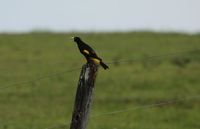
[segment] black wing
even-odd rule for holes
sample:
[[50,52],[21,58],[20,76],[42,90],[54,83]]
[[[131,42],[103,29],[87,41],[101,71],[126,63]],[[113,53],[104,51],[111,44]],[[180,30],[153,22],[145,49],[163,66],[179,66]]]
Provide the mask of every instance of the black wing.
[[82,49],[83,52],[85,50],[89,52],[88,55],[91,57],[93,57],[101,60],[101,58],[99,58],[95,52],[90,46],[85,43],[83,43],[82,46],[81,50]]

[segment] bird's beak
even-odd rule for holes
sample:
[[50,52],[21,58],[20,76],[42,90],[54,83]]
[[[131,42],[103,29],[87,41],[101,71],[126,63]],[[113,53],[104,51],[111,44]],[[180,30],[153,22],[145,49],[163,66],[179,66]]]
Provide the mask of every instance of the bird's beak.
[[70,40],[73,41],[74,41],[74,37],[71,37]]

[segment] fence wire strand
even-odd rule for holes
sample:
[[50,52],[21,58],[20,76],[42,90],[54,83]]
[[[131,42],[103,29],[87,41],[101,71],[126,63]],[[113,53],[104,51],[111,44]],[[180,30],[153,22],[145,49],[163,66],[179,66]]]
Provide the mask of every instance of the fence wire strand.
[[[198,99],[200,98],[200,94],[196,94],[198,95],[189,96],[178,99],[173,99],[163,102],[150,104],[139,106],[137,106],[135,107],[122,109],[108,112],[96,114],[97,115],[91,115],[91,117],[89,118],[96,118],[110,116],[119,114],[123,113],[128,112],[139,110],[147,110],[153,108],[169,105],[178,103],[191,100]],[[45,129],[56,129],[62,127],[69,127],[70,125],[70,123],[68,123],[66,124],[58,125],[47,128]],[[93,120],[95,119],[91,119]]]
[[200,49],[194,49],[192,50],[182,51],[169,53],[160,55],[153,55],[144,57],[140,59],[139,58],[127,59],[123,59],[115,61],[109,62],[108,63],[108,64],[121,63],[125,63],[133,61],[147,61],[161,58],[165,57],[176,56],[183,54],[195,52],[200,51]]
[[195,99],[199,99],[200,97],[200,95],[193,95],[195,96],[185,97],[180,99],[176,99],[168,100],[163,102],[157,103],[146,105],[138,106],[136,107],[123,109],[109,112],[102,113],[90,116],[93,117],[99,117],[104,116],[113,115],[126,112],[137,110],[141,109],[145,110],[146,109],[157,107],[168,105],[177,103],[181,102]]
[[[157,103],[146,105],[138,106],[130,108],[123,109],[107,112],[97,114],[93,115],[91,115],[91,118],[95,118],[108,116],[115,115],[122,113],[139,110],[139,109],[144,110],[156,107],[168,105],[173,104],[180,102],[185,101],[196,99],[199,99],[200,97],[200,95],[196,95],[194,96],[186,97],[179,99],[168,100],[168,101]],[[115,61],[108,62],[107,64],[124,63],[126,63],[132,61],[145,61],[162,58],[163,57],[175,56],[179,55],[193,52],[200,51],[199,49],[193,49],[195,50],[190,50],[177,52],[164,54],[162,55],[148,56],[141,59],[137,58],[127,59],[122,59]],[[24,84],[33,83],[37,81],[39,81],[43,79],[50,78],[56,76],[62,75],[63,74],[68,73],[79,70],[82,68],[80,67],[78,68],[76,68],[56,73],[53,73],[43,76],[30,80],[18,82],[6,85],[0,87],[0,89],[5,89],[11,87],[18,87],[24,85]],[[50,129],[65,128],[69,126],[71,124],[69,123],[65,124],[62,124],[56,125],[45,129]]]
[[41,80],[48,78],[55,77],[53,76],[58,76],[63,74],[68,73],[79,70],[80,69],[82,68],[75,68],[73,69],[72,69],[60,72],[56,73],[49,74],[45,76],[43,76],[30,80],[18,82],[6,85],[7,86],[1,86],[0,89],[5,89],[11,87],[15,87],[13,86],[18,87],[19,87],[25,84],[31,83]]
[[[123,63],[127,63],[131,61],[147,61],[155,59],[158,59],[163,57],[174,56],[182,54],[189,53],[193,52],[200,51],[200,49],[195,49],[193,50],[181,51],[177,52],[169,53],[161,55],[159,55],[149,56],[141,59],[137,58],[127,59],[121,59],[116,61],[108,62],[107,64]],[[20,87],[24,85],[24,84],[33,83],[37,81],[49,78],[60,75],[67,73],[68,73],[79,70],[82,68],[80,67],[78,68],[76,68],[60,72],[56,73],[54,73],[43,76],[30,80],[22,81],[17,82],[2,86],[0,86],[0,90],[9,88],[10,87]]]

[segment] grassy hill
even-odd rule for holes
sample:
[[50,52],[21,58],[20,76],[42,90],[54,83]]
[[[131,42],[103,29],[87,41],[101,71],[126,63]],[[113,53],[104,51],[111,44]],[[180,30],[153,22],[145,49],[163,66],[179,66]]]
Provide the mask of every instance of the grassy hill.
[[[74,102],[75,93],[81,67],[85,62],[84,58],[80,54],[75,43],[70,41],[70,37],[76,35],[82,37],[83,40],[89,43],[111,68],[106,71],[100,69],[97,79],[92,108],[91,115],[87,129],[200,129],[200,121],[200,78],[200,35],[191,35],[175,33],[132,32],[125,33],[39,33],[17,34],[0,34],[0,129],[44,129],[69,123],[71,119],[71,115]],[[172,99],[174,103],[151,107],[152,104],[171,102]],[[58,127],[57,129],[63,129],[67,127]],[[145,105],[151,105],[146,107]]]

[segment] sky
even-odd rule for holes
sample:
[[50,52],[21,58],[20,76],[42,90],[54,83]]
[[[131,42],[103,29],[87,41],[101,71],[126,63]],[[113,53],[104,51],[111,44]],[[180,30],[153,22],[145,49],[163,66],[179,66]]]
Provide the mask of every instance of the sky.
[[0,0],[0,32],[25,32],[41,30],[45,31],[49,30],[58,32],[81,31],[134,31],[143,30],[166,31],[173,31],[196,32],[200,32],[200,0]]

